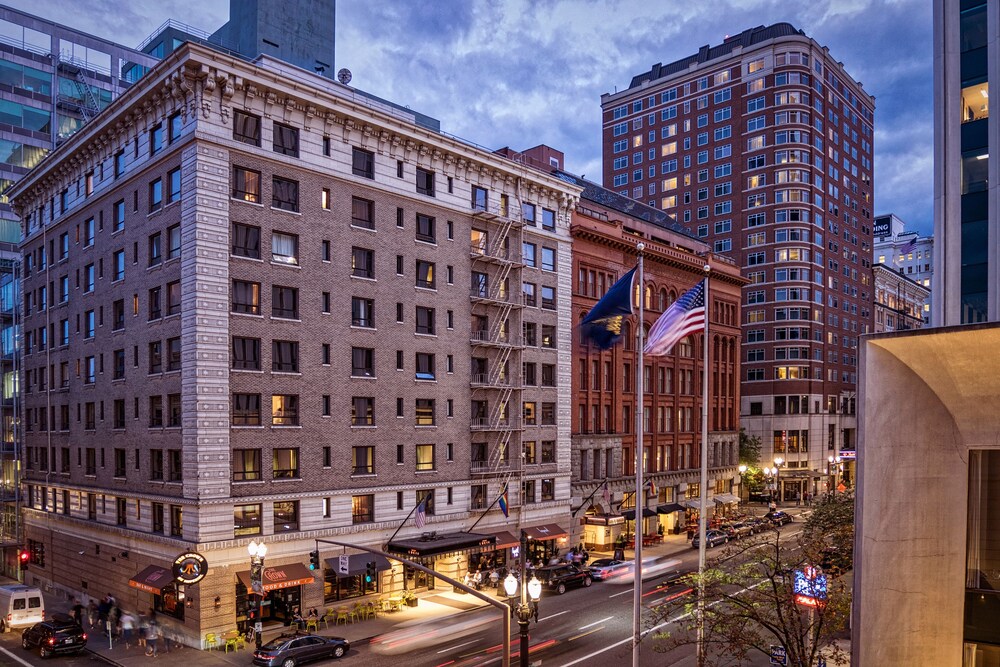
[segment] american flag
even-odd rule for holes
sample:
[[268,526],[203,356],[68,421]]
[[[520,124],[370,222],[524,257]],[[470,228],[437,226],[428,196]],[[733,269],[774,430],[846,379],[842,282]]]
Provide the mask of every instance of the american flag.
[[426,505],[427,501],[425,497],[416,508],[414,520],[417,528],[423,528],[426,523]]
[[704,327],[706,315],[705,300],[705,279],[685,293],[662,314],[650,330],[648,340],[644,350],[644,354],[655,356],[665,355],[684,337],[699,331]]
[[914,250],[917,244],[918,238],[917,236],[913,236],[900,250],[901,255],[905,256],[906,255]]

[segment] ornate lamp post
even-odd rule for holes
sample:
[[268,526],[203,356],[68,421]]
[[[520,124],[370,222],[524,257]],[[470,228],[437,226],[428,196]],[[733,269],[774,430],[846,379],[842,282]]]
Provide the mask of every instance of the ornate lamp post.
[[264,593],[262,580],[263,576],[264,558],[268,549],[263,541],[258,542],[252,539],[247,548],[251,561],[250,575],[252,591],[255,596],[254,631],[255,637],[255,647],[258,651],[262,645],[262,633],[261,610]]
[[[521,536],[520,553],[521,557],[520,568],[520,600],[516,606],[512,606],[511,611],[512,615],[516,614],[519,626],[519,662],[521,667],[529,667],[529,622],[539,601],[541,590],[541,582],[533,575],[531,581],[524,584],[526,577],[527,536],[522,529]],[[509,573],[504,582],[504,586],[508,599],[514,598],[518,591],[518,579],[514,577],[513,573]]]
[[841,465],[841,457],[830,455],[828,458],[828,467],[829,473],[833,478],[832,493],[836,496],[838,483],[839,482],[838,478]]
[[740,482],[740,496],[741,502],[743,499],[743,475],[748,471],[748,466],[744,464],[740,464],[738,467]]
[[779,472],[780,467],[783,465],[784,461],[783,457],[776,457],[774,460],[774,466],[773,470],[775,479],[775,484],[778,495],[779,502],[783,501],[783,493],[780,485]]

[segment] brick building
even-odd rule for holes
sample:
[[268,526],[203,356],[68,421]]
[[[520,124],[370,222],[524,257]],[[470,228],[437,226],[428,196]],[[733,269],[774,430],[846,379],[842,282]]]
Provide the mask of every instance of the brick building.
[[874,100],[825,48],[786,22],[744,30],[715,46],[703,46],[693,55],[634,76],[626,90],[602,96],[604,183],[616,192],[672,214],[687,231],[711,244],[712,250],[735,259],[749,283],[743,290],[741,425],[762,439],[764,463],[779,455],[785,461],[780,480],[787,498],[824,490],[819,483],[829,454],[854,445],[857,338],[872,328],[872,156]]
[[[250,540],[267,542],[265,621],[280,620],[292,611],[373,593],[434,586],[434,580],[380,559],[377,582],[367,586],[357,571],[338,576],[329,546],[321,549],[326,568],[315,580],[304,564],[317,539],[328,537],[405,553],[453,576],[478,558],[503,558],[511,541],[502,527],[538,528],[535,549],[565,547],[570,490],[571,302],[570,213],[581,187],[424,128],[399,109],[352,95],[350,88],[265,56],[251,63],[190,43],[173,52],[20,182],[12,195],[24,225],[25,534],[33,555],[26,578],[64,595],[116,596],[124,609],[159,609],[169,632],[193,642],[246,621]],[[165,573],[176,556],[192,550],[208,559],[208,576],[185,589]],[[511,519],[489,506],[509,482]],[[426,498],[426,526],[402,521]],[[533,284],[536,298],[522,300],[518,284]]]

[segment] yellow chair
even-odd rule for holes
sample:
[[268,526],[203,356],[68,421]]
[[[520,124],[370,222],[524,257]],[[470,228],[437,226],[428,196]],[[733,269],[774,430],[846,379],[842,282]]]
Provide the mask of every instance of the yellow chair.
[[319,620],[314,618],[306,620],[306,631],[317,631],[318,633],[319,627]]
[[225,651],[227,654],[231,648],[235,651],[240,648],[240,644],[242,643],[242,637],[236,633],[228,633],[225,637]]
[[361,607],[360,603],[354,603],[353,607],[350,610],[349,614],[351,622],[353,623],[360,620],[360,611]]
[[336,611],[336,616],[335,625],[336,625],[343,621],[345,625],[349,622],[349,610],[346,608],[338,608]]
[[378,613],[380,610],[380,606],[378,602],[374,600],[367,602],[366,607],[369,617],[377,619],[378,617]]
[[295,621],[291,622],[289,626],[289,630],[292,632],[297,632],[299,629],[299,622]]
[[206,633],[205,638],[205,646],[206,650],[211,650],[218,647],[217,641],[217,637],[216,633]]
[[326,610],[325,614],[320,619],[323,624],[327,630],[329,627],[329,620],[336,620],[336,615],[332,608]]

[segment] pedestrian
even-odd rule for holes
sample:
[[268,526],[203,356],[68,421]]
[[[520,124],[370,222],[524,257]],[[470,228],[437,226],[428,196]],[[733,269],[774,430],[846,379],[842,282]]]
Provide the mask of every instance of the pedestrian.
[[133,636],[133,631],[135,627],[136,621],[134,617],[127,611],[121,615],[120,621],[123,638],[126,644],[126,649],[129,649]]
[[477,570],[473,576],[473,585],[477,591],[481,590],[482,578],[482,574],[480,570]]
[[490,570],[489,577],[490,586],[495,589],[499,591],[499,573],[495,567]]
[[149,625],[148,619],[145,615],[141,614],[140,615],[137,622],[137,646],[144,648],[147,646],[147,636]]
[[98,606],[95,600],[91,599],[89,602],[87,610],[89,627],[93,628],[97,622],[98,618]]
[[537,625],[539,618],[539,602],[536,600],[531,600],[530,603],[531,612],[535,622]]
[[150,622],[149,626],[146,633],[146,642],[147,646],[146,655],[156,658],[158,654],[157,644],[160,634],[158,625],[154,622]]
[[111,609],[111,606],[106,597],[98,606],[98,620],[99,630],[103,633],[107,631],[107,626]]
[[79,599],[75,598],[73,600],[74,604],[71,608],[71,615],[74,620],[81,628],[83,627],[82,620],[84,609],[83,605],[80,603]]

